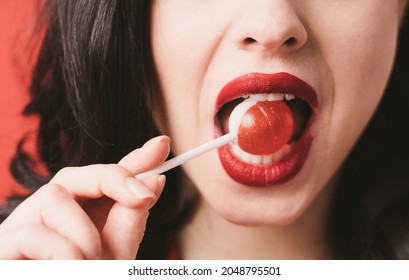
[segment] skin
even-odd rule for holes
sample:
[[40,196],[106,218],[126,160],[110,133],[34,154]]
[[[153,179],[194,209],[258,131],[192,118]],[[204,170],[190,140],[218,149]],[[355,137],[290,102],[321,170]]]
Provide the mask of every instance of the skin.
[[392,68],[403,1],[364,0],[360,1],[296,1],[279,0],[233,1],[168,1],[156,0],[153,5],[151,33],[154,59],[160,83],[163,102],[160,109],[163,113],[159,121],[163,132],[173,139],[172,149],[176,155],[214,138],[214,103],[222,87],[233,79],[246,73],[257,72],[267,73],[286,72],[296,75],[313,86],[318,95],[320,112],[315,123],[313,144],[303,168],[295,178],[285,184],[264,188],[252,188],[238,184],[227,175],[221,165],[216,150],[183,164],[183,170],[202,195],[202,200],[192,221],[181,233],[181,255],[186,258],[321,258],[331,256],[326,242],[325,229],[326,214],[337,171],[370,119],[380,101]]
[[133,176],[138,173],[151,169],[164,161],[169,153],[169,137],[161,136],[150,140],[142,147],[125,156],[118,164],[93,165],[81,167],[73,167],[65,168],[58,172],[53,179],[21,204],[0,226],[0,259],[134,259],[144,232],[149,209],[153,206],[160,194],[165,183],[165,177],[161,175],[155,175],[140,181],[136,180]]
[[[321,258],[329,256],[324,232],[326,215],[332,188],[336,181],[336,171],[362,131],[379,102],[392,66],[402,1],[367,0],[327,1],[244,0],[198,1],[153,0],[152,21],[152,41],[154,58],[161,89],[162,113],[157,115],[161,130],[173,139],[172,149],[178,154],[213,138],[214,128],[214,102],[219,91],[229,80],[246,73],[287,71],[307,81],[317,90],[319,97],[320,113],[315,132],[315,140],[304,168],[291,182],[271,188],[251,188],[239,185],[228,177],[221,166],[216,151],[211,152],[184,164],[187,184],[194,184],[203,197],[192,220],[181,232],[181,256],[188,258]],[[138,181],[132,176],[161,164],[166,158],[170,149],[170,139],[164,135],[153,139],[129,154],[116,164],[63,168],[54,178],[26,200],[0,225],[0,259],[133,259],[142,239],[149,210],[159,197],[165,182],[164,176],[154,176]],[[295,38],[289,45],[288,38]]]

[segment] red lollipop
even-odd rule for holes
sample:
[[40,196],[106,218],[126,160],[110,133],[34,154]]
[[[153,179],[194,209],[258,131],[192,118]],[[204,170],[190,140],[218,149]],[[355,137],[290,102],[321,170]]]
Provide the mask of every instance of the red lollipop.
[[294,121],[292,113],[290,109],[284,101],[260,101],[246,111],[242,119],[237,132],[238,138],[238,145],[245,152],[256,155],[266,155],[271,154],[277,151],[285,144],[289,141],[293,133],[294,125]]

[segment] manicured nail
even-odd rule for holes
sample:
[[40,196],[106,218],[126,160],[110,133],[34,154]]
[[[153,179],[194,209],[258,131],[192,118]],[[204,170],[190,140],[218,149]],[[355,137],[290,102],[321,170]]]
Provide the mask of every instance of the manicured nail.
[[154,144],[158,144],[163,142],[164,143],[168,143],[168,144],[170,143],[170,139],[169,137],[165,135],[160,135],[162,136],[158,136],[151,139],[144,144],[143,147],[146,147]]
[[158,178],[158,186],[159,184],[160,188],[163,188],[165,184],[166,180],[166,176],[164,175],[159,175]]
[[138,197],[142,199],[148,198],[152,198],[153,199],[156,197],[154,193],[148,188],[146,186],[136,179],[132,177],[130,177],[126,179],[126,185],[130,191],[136,195]]
[[157,179],[158,189],[157,193],[156,194],[156,199],[152,200],[149,204],[149,209],[155,205],[163,190],[166,180],[166,176],[164,175],[158,175]]

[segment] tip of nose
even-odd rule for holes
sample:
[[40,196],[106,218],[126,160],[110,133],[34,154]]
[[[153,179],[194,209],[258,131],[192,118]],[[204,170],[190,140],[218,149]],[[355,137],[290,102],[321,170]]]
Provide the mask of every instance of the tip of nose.
[[264,50],[275,51],[283,48],[286,52],[298,49],[304,45],[308,40],[308,35],[306,26],[291,6],[287,7],[281,7],[281,9],[266,8],[261,10],[262,6],[258,8],[254,8],[254,11],[249,13],[244,13],[233,25],[233,31],[235,44],[247,50]]

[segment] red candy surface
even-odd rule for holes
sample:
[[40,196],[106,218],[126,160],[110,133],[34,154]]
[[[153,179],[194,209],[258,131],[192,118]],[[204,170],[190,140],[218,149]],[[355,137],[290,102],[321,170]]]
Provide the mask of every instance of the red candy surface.
[[285,144],[289,141],[293,133],[294,125],[294,121],[292,113],[290,109],[284,101],[261,101],[258,102],[247,110],[243,117],[238,130],[238,145],[245,152],[256,155],[267,155],[276,152]]

